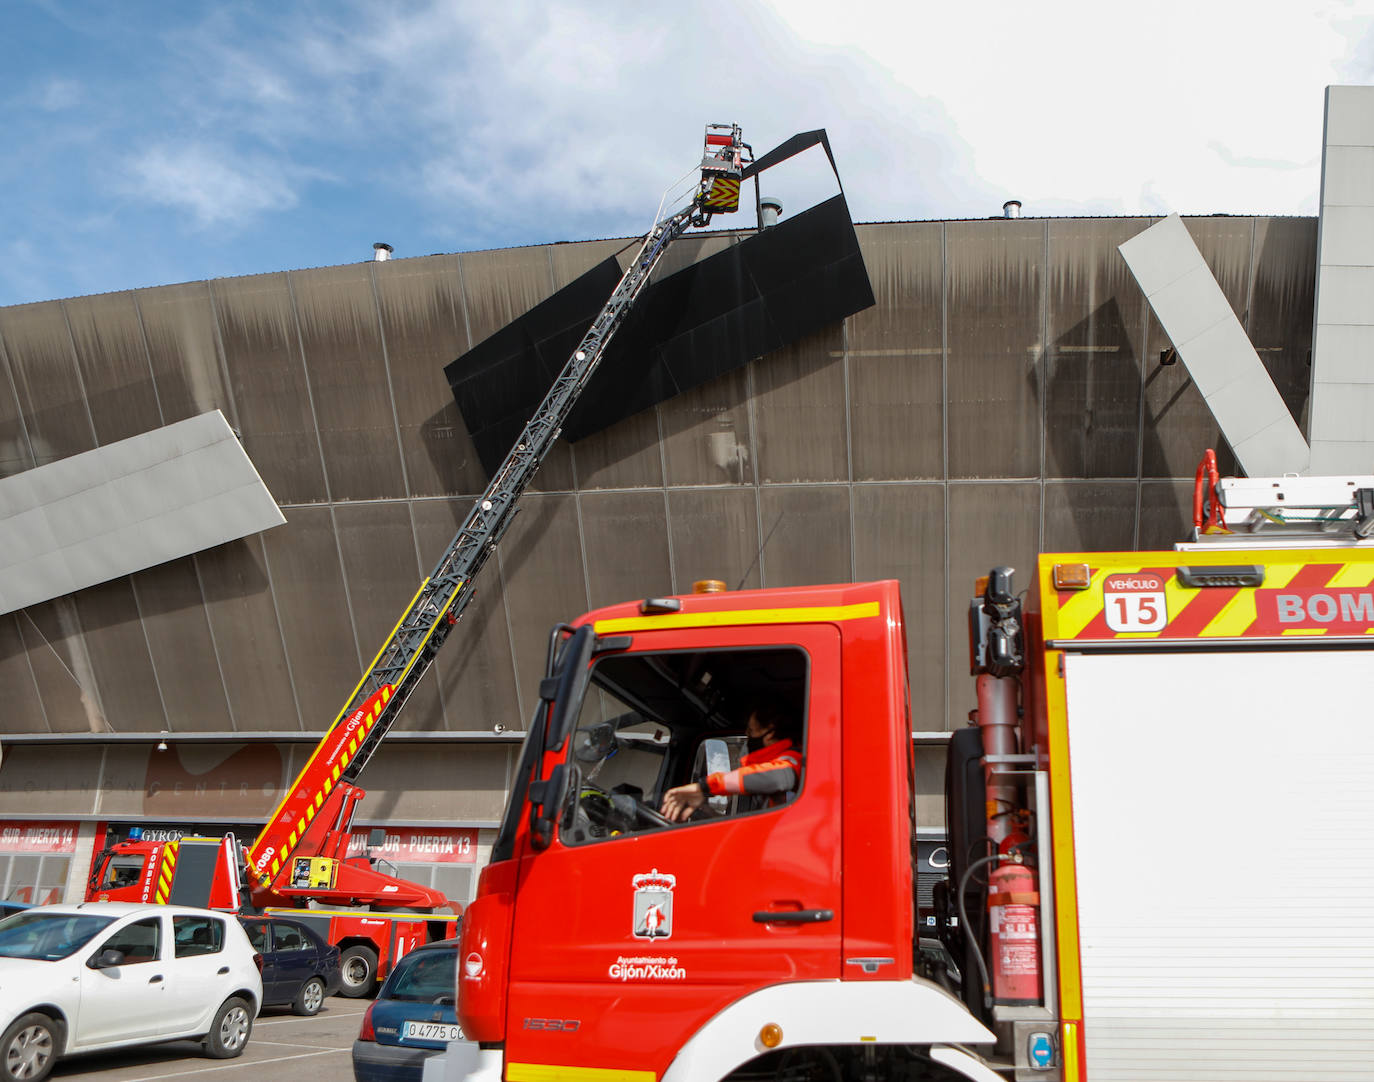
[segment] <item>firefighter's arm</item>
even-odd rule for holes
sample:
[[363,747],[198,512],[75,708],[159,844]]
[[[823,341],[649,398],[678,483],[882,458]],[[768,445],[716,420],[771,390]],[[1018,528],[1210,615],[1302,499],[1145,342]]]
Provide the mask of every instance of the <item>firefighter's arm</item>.
[[707,798],[707,794],[700,783],[694,782],[669,789],[664,795],[659,813],[671,821],[676,822],[686,821],[694,811],[702,806]]
[[709,775],[704,783],[712,796],[745,794],[750,795],[769,795],[790,791],[796,787],[798,779],[796,764],[789,758],[781,757],[770,761],[740,767],[727,773],[717,773]]

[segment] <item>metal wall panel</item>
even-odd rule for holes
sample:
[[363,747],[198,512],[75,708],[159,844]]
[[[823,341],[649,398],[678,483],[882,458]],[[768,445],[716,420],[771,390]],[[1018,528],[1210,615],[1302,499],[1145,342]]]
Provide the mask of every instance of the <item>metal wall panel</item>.
[[1033,477],[1040,474],[1044,324],[1043,319],[1047,224],[1043,220],[989,221],[953,222],[946,224],[947,268],[949,476],[961,478]]
[[243,444],[267,485],[280,503],[308,503],[327,499],[320,444],[300,349],[299,336],[285,273],[215,281],[211,286]]
[[939,484],[911,485],[857,485],[853,488],[855,567],[855,581],[895,578],[901,583],[907,641],[913,728],[920,730],[944,729],[944,695],[946,634],[945,547],[945,487]]
[[40,745],[7,747],[0,768],[0,816],[26,818],[48,815],[77,815],[95,813],[102,752],[101,747],[63,747],[58,754],[53,747]]
[[1194,487],[1192,482],[1174,481],[1150,482],[1141,482],[1138,548],[1143,551],[1159,551],[1172,549],[1175,543],[1190,538],[1192,533],[1192,502]]
[[741,367],[671,398],[657,407],[663,435],[661,442],[669,485],[742,483],[751,484],[755,478],[750,402],[748,392],[749,370]]
[[902,223],[859,227],[856,232],[878,303],[847,319],[845,338],[850,400],[850,420],[854,478],[859,481],[944,477],[943,427],[944,332],[943,311],[943,226],[939,223]]
[[357,681],[360,669],[332,515],[326,507],[289,507],[287,527],[262,535],[271,590],[302,727],[308,730],[325,730],[331,725]]
[[36,465],[43,465],[91,449],[97,444],[72,347],[71,339],[61,302],[46,302],[0,309],[0,331]]
[[752,486],[708,489],[672,489],[668,491],[669,526],[674,568],[674,590],[680,593],[689,592],[694,582],[707,579],[721,579],[731,590],[758,587],[760,582],[757,494]]
[[0,714],[0,733],[49,732],[49,727],[34,678],[27,649],[18,622],[27,619],[23,613],[13,613],[0,616],[0,693],[4,696],[5,708]]
[[63,301],[86,396],[100,445],[105,445],[164,425],[134,293],[123,292]]
[[[1207,404],[1183,365],[1158,366],[1159,355],[1171,345],[1157,319],[1150,313],[1145,354],[1145,423],[1142,473],[1146,477],[1192,476],[1204,449],[1215,448],[1222,474],[1237,473],[1235,461]],[[1250,265],[1254,234],[1254,219],[1239,218],[1185,218],[1184,223],[1231,307],[1248,333]]]
[[851,581],[853,577],[850,498],[847,486],[768,486],[760,490],[761,521],[764,540],[761,560],[763,586],[776,587]]
[[381,333],[370,263],[290,273],[290,280],[331,499],[372,499],[407,494],[402,479],[397,421],[382,345]]
[[[464,309],[470,343],[475,346],[550,295],[555,290],[548,245],[460,254],[460,262]],[[573,487],[571,454],[567,444],[560,441],[542,465],[531,486],[533,491],[566,491]]]
[[195,558],[183,557],[140,572],[131,577],[167,717],[167,728],[172,731],[232,731],[225,686],[207,616]]
[[485,488],[486,478],[443,373],[443,364],[470,348],[462,313],[459,259],[456,254],[372,263],[408,486],[411,497],[438,496],[480,492]]
[[34,463],[22,410],[17,398],[14,381],[4,347],[3,339],[0,337],[0,479],[33,467]]
[[544,671],[549,632],[554,621],[569,621],[589,608],[586,573],[576,498],[571,495],[530,493],[523,498],[520,512],[499,547],[501,577],[503,581],[522,718],[528,718],[537,694],[537,684]]
[[672,589],[672,577],[669,560],[665,500],[661,491],[585,493],[579,501],[587,563],[589,600],[593,608],[637,598],[663,595]]
[[776,351],[753,365],[755,420],[759,478],[766,482],[832,481],[849,479],[847,418],[842,326],[836,325]]
[[206,598],[206,606],[224,678],[235,730],[287,730],[304,728],[297,708],[285,655],[279,618],[269,583],[261,536],[253,536],[199,553],[196,557]]
[[106,721],[114,731],[159,731],[169,727],[162,702],[157,678],[135,596],[128,577],[87,588],[73,595]]
[[1015,580],[1017,590],[1028,588],[1034,578],[1041,517],[1041,486],[1036,482],[1022,483],[950,484],[948,493],[949,513],[947,656],[950,693],[947,728],[962,728],[969,710],[976,706],[973,680],[968,674],[968,620],[961,617],[973,596],[975,580],[995,566],[1012,566],[1017,572]]
[[[332,511],[344,572],[343,590],[352,616],[349,637],[350,674],[336,689],[334,711],[341,709],[362,673],[366,671],[405,610],[435,560],[429,558],[422,567],[417,558],[415,535],[411,520],[411,504],[403,501],[388,501],[377,503],[339,504]],[[426,730],[446,728],[438,686],[434,680],[425,680],[416,688],[396,724],[399,728]],[[426,501],[412,506],[428,507],[436,501]]]
[[369,767],[367,777],[368,796],[364,814],[373,821],[411,823],[498,822],[504,805],[506,780],[510,767],[511,745],[432,749],[421,746],[395,744],[383,747]]
[[1143,343],[1146,306],[1116,246],[1149,226],[1148,219],[1049,221],[1048,306],[1049,319],[1046,367],[1046,475],[1056,477],[1133,477],[1137,474],[1140,425],[1141,372],[1139,352]]
[[218,408],[236,429],[239,425],[235,404],[227,386],[209,284],[204,281],[139,291],[135,294],[164,425]]
[[1138,485],[1133,481],[1128,482],[1046,483],[1044,494],[1044,534],[1042,549],[1049,552],[1108,551],[1130,550],[1134,547]]
[[105,732],[107,727],[99,700],[97,686],[74,602],[69,596],[27,607],[19,613],[18,627],[26,650],[49,729],[54,732]]
[[583,491],[604,488],[663,486],[663,472],[658,413],[656,407],[645,410],[578,441],[572,448],[577,487]]
[[[424,682],[438,687],[442,694],[446,729],[485,730],[502,723],[508,730],[523,730],[528,720],[521,711],[515,678],[511,638],[499,554],[489,559],[461,620],[451,632],[449,643],[436,659],[432,676]],[[451,540],[471,508],[467,501],[415,501],[411,506],[423,566],[427,574]],[[537,692],[534,681],[528,683],[531,710]],[[416,727],[438,728],[437,721],[426,725],[423,713]],[[414,696],[425,691],[423,683]]]

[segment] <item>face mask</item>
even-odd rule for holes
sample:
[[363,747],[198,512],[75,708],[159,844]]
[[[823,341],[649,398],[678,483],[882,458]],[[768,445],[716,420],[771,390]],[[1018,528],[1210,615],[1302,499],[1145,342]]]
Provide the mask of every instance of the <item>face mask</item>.
[[746,740],[747,749],[749,753],[753,753],[759,751],[765,746],[765,738],[761,736],[748,736]]

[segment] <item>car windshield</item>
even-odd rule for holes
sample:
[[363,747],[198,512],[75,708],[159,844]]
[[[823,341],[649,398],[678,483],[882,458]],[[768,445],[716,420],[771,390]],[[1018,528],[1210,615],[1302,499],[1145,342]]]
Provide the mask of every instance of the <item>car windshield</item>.
[[78,913],[54,913],[30,910],[12,915],[0,922],[0,957],[19,958],[52,961],[67,957],[88,943],[94,936],[116,919],[110,916]]
[[456,990],[456,949],[450,950],[428,950],[408,955],[387,986],[385,997],[396,1000],[433,1003],[454,1003]]

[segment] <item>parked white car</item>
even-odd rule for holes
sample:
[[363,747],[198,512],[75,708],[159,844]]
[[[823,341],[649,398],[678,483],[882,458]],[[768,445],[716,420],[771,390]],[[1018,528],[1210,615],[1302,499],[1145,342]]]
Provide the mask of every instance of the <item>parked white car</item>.
[[40,1082],[60,1056],[186,1038],[202,1040],[206,1055],[216,1058],[238,1057],[246,1046],[262,1000],[260,960],[236,918],[217,912],[180,906],[121,903],[84,903],[35,907],[0,921],[0,1081]]

